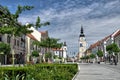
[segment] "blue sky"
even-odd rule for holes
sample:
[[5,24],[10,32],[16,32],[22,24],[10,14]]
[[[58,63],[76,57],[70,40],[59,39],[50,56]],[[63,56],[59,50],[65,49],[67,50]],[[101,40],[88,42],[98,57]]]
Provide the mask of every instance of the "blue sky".
[[99,40],[119,29],[120,25],[120,0],[0,0],[0,4],[3,6],[7,6],[13,14],[17,8],[17,5],[29,5],[34,6],[34,9],[30,10],[32,11],[27,11],[21,14],[19,21],[23,23],[24,24],[27,22],[34,23],[38,15],[39,17],[40,15],[42,23],[43,22],[48,21],[52,24],[50,26],[44,27],[39,30],[48,30],[49,32],[50,37],[59,38],[62,40],[60,41],[66,41],[67,43],[68,49],[68,53],[72,52],[70,53],[78,52],[78,42],[80,31],[81,25],[83,26],[86,37],[86,38],[88,45],[88,46],[93,43],[94,43]]

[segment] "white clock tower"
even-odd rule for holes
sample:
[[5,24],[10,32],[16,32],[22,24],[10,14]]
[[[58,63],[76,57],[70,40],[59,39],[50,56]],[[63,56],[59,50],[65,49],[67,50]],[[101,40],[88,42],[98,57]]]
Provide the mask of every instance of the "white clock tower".
[[87,48],[85,36],[83,31],[83,27],[81,25],[81,30],[79,38],[79,50],[78,59],[79,59],[84,56],[85,56],[86,46]]

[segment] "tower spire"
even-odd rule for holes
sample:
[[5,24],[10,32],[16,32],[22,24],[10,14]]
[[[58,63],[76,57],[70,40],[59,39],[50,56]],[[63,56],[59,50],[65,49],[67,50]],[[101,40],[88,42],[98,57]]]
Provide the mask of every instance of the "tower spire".
[[81,25],[81,34],[83,34],[83,27]]
[[80,37],[85,37],[84,33],[83,26],[81,26],[81,30],[79,38]]

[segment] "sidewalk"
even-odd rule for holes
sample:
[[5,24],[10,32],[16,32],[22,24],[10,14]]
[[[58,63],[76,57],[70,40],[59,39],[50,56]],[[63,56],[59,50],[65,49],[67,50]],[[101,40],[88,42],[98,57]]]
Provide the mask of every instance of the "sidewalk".
[[[80,68],[80,70],[78,74],[74,80],[120,80],[120,72],[118,72],[107,67],[107,69],[104,65],[100,64],[89,64],[85,63],[87,64],[79,64]],[[106,65],[108,65],[107,63]]]
[[113,64],[112,66],[110,63],[105,63],[107,64],[104,63],[100,65],[110,69],[117,71],[120,73],[120,63],[119,63],[116,65]]

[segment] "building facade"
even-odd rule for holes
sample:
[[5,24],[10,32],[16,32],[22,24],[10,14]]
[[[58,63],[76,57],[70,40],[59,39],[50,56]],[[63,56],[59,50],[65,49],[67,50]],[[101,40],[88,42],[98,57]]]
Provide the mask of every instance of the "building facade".
[[[104,60],[109,57],[109,54],[106,49],[107,46],[113,43],[117,44],[117,45],[120,49],[120,30],[119,29],[117,30],[108,36],[107,36],[101,40],[100,40],[93,44],[89,47],[91,49],[91,53],[95,53],[99,50],[101,50],[103,53],[103,60]],[[120,62],[120,51],[118,54],[118,59]]]
[[79,42],[79,48],[78,59],[79,59],[84,56],[85,56],[85,52],[87,47],[86,40],[83,29],[83,27],[81,27],[81,31],[79,37],[78,44]]
[[14,50],[14,59],[15,57],[14,62],[15,64],[24,63],[25,61],[26,50],[25,45],[25,35],[23,35],[20,37],[14,37],[14,38],[7,34],[3,34],[5,35],[1,34],[0,37],[0,42],[4,42],[5,43],[10,44],[11,50],[11,51],[8,55],[7,53],[7,57],[6,62],[4,58],[5,58],[4,55],[0,55],[2,56],[1,59],[1,64],[11,64],[12,62],[12,60],[13,56],[12,58],[13,53],[12,55],[12,50]]
[[66,42],[64,42],[62,47],[60,48],[54,48],[52,49],[55,56],[56,56],[63,59],[63,60],[61,61],[66,62],[67,54],[67,47]]

